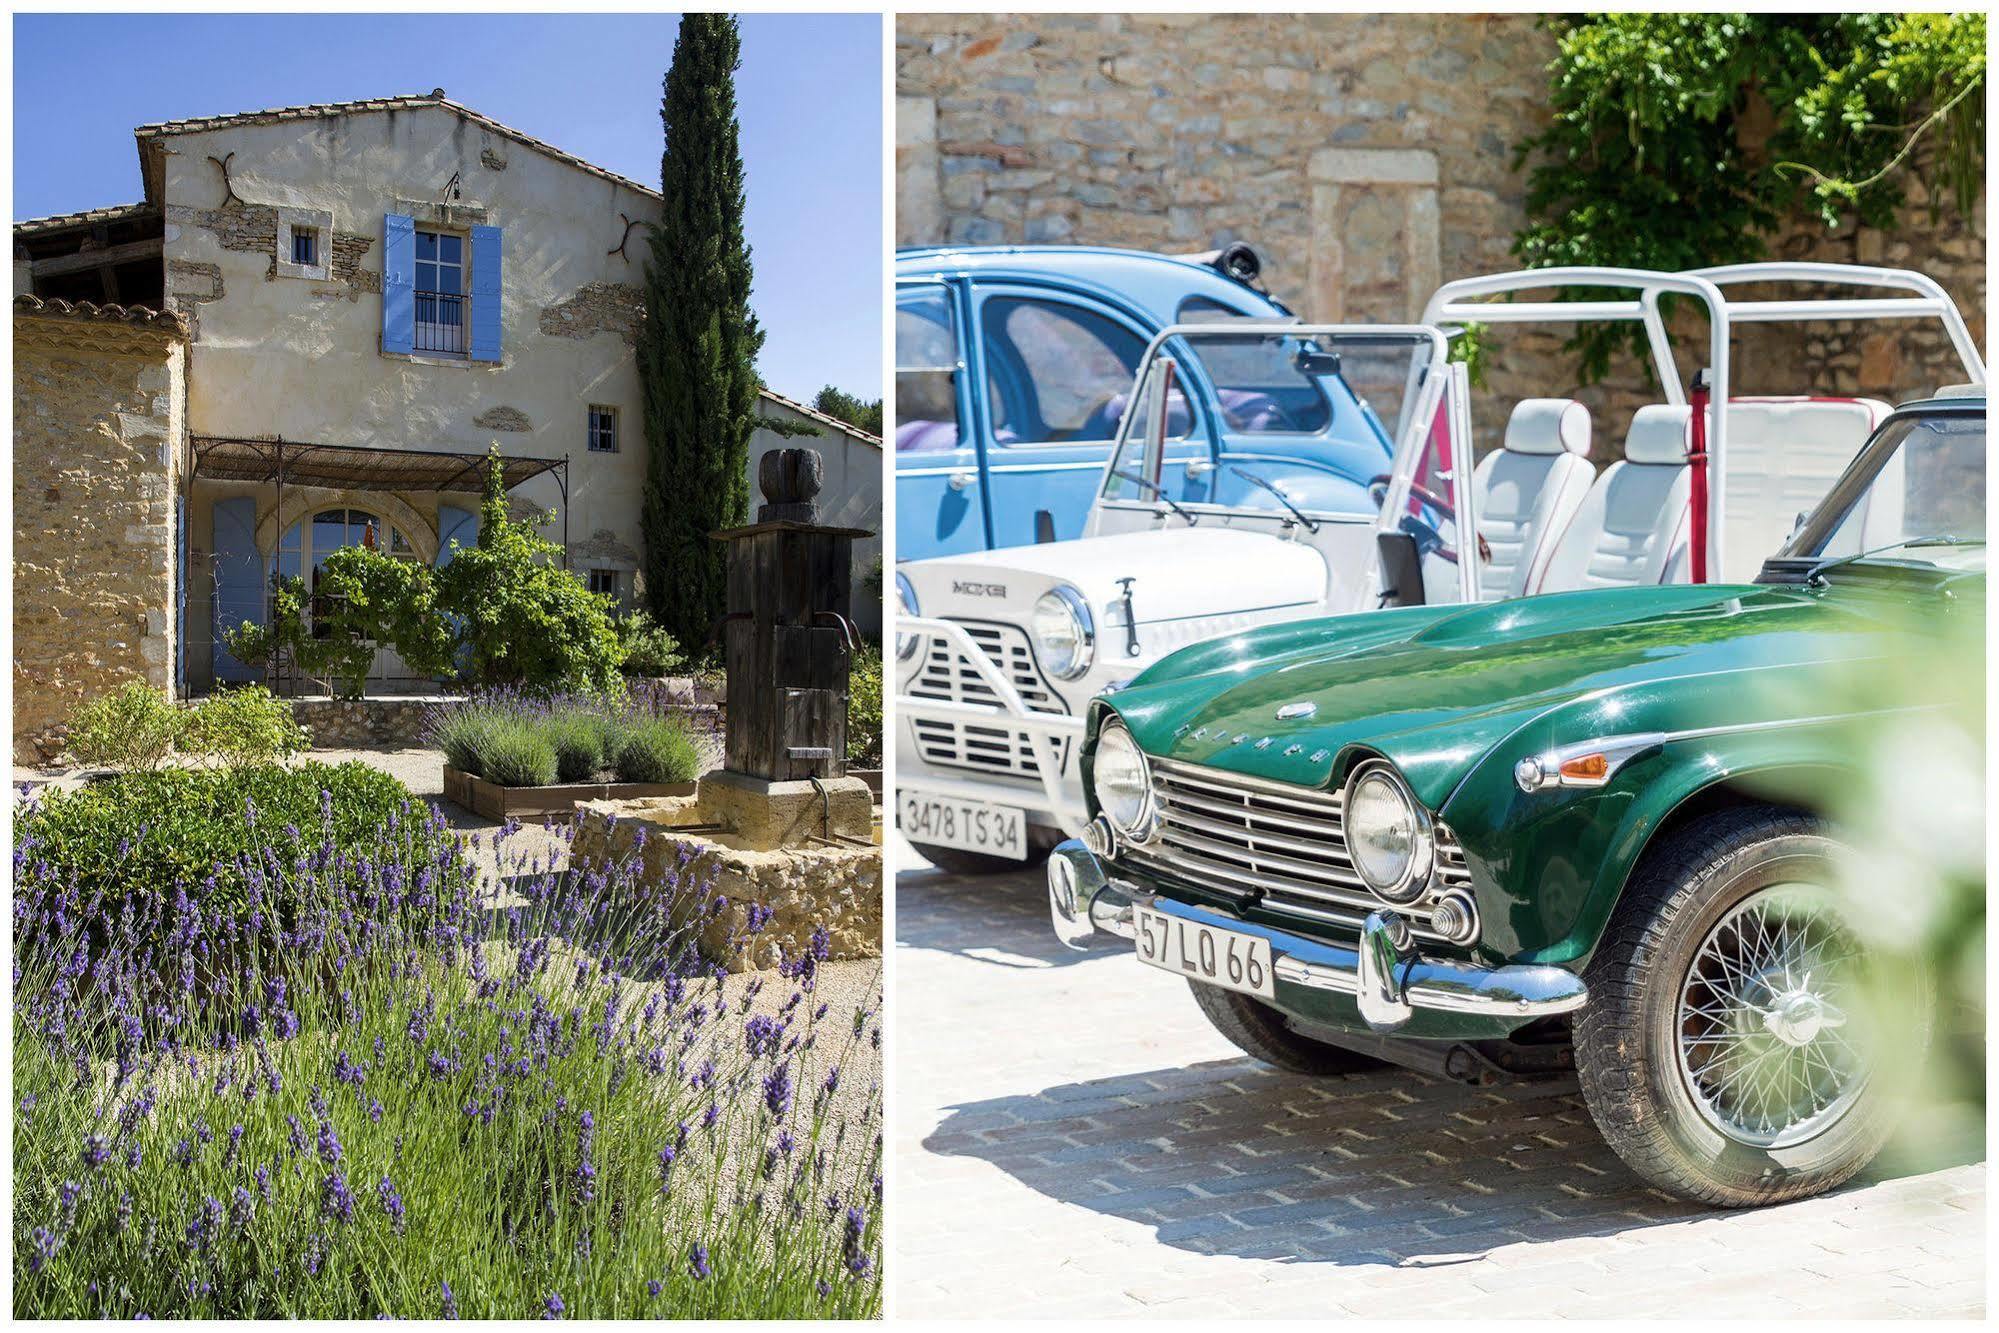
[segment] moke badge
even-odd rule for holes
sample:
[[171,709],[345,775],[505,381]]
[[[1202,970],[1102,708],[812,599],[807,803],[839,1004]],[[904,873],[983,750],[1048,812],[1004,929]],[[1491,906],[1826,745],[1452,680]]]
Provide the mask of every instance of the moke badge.
[[1281,721],[1286,721],[1310,718],[1316,714],[1317,706],[1315,702],[1301,701],[1282,705],[1276,712],[1276,718]]

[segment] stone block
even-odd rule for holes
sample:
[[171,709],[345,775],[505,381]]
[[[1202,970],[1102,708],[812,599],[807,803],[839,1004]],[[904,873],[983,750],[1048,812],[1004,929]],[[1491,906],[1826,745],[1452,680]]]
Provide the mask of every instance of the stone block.
[[724,825],[746,846],[763,849],[802,844],[815,835],[867,839],[872,831],[874,798],[865,781],[855,776],[824,780],[816,786],[810,781],[775,782],[723,769],[702,776],[696,801],[705,816]]

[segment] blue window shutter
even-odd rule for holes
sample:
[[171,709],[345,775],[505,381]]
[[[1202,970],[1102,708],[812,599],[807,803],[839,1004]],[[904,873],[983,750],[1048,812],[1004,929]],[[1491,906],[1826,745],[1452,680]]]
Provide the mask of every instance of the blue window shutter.
[[228,654],[221,635],[246,621],[260,625],[265,622],[265,568],[255,543],[256,503],[254,497],[243,496],[214,501],[212,509],[212,538],[214,590],[212,610],[214,629],[213,673],[218,680],[246,681],[259,679],[259,673]]
[[480,527],[480,514],[476,511],[470,511],[451,505],[439,505],[439,549],[435,564],[440,568],[450,563],[454,555],[452,544],[454,538],[460,548],[470,548],[477,545]]
[[387,214],[384,221],[384,241],[382,295],[382,327],[381,344],[383,352],[412,353],[415,309],[413,295],[414,271],[414,222],[411,216]]
[[472,265],[471,280],[471,328],[470,359],[497,362],[502,359],[502,251],[501,228],[475,225],[471,230]]

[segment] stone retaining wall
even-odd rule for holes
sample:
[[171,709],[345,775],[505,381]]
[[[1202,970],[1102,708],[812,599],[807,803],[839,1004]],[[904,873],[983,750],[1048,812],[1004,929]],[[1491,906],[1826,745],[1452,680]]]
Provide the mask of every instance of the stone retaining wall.
[[[423,746],[429,711],[437,707],[463,701],[461,696],[416,696],[365,698],[355,700],[320,697],[297,698],[290,701],[297,721],[308,730],[315,749],[378,748],[407,748]],[[713,702],[672,705],[697,735],[714,735],[721,730],[721,711]]]
[[[1245,239],[1264,255],[1267,286],[1310,320],[1396,322],[1415,318],[1438,280],[1514,268],[1510,240],[1524,220],[1524,173],[1512,169],[1511,147],[1543,125],[1553,38],[1535,15],[904,14],[897,19],[897,239],[902,244],[1087,243],[1187,253]],[[1737,336],[1736,393],[1803,392],[1907,398],[1961,377],[1937,328],[1901,323],[1786,331],[1762,327]],[[1907,230],[1892,234],[1800,228],[1771,242],[1769,257],[1884,264],[1928,271],[1952,293],[1983,344],[1985,206],[1964,217],[1947,207],[1932,225],[1921,188],[1913,190]],[[1593,410],[1598,460],[1619,457],[1633,409],[1656,398],[1635,362],[1617,366],[1610,381],[1582,391],[1561,333],[1511,329],[1490,335],[1490,391],[1473,394],[1479,444],[1495,447],[1512,404],[1523,396],[1578,396]]]

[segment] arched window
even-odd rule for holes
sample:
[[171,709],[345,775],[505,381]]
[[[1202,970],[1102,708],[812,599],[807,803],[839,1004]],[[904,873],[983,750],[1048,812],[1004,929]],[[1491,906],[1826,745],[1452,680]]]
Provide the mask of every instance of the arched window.
[[270,571],[282,577],[304,577],[311,598],[310,613],[315,617],[325,609],[319,596],[320,572],[328,555],[344,546],[368,546],[384,550],[397,558],[416,559],[415,550],[403,532],[366,510],[342,507],[323,510],[288,527],[269,561]]

